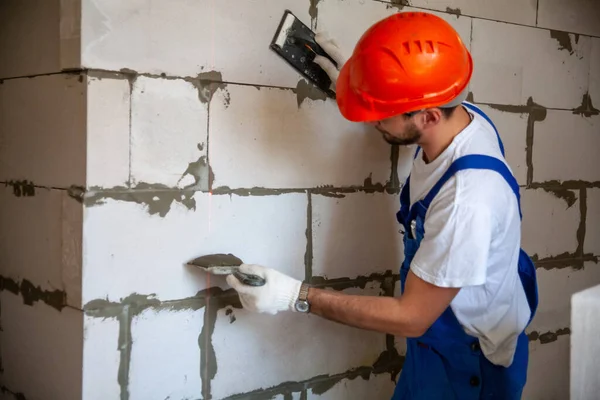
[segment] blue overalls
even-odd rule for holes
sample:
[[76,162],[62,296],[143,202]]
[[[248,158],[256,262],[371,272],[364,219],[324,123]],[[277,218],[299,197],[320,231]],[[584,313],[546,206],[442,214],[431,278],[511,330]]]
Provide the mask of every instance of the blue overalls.
[[[513,363],[507,368],[495,365],[488,361],[481,351],[478,339],[469,335],[464,330],[449,306],[427,331],[420,338],[407,338],[407,351],[404,365],[397,385],[392,400],[500,399],[505,400],[520,399],[526,380],[528,361],[528,338],[523,331],[519,336]],[[519,188],[516,180],[502,161],[496,158],[484,155],[468,155],[455,160],[440,179],[423,199],[410,206],[410,175],[402,191],[400,197],[400,210],[397,214],[397,218],[404,228],[404,259],[400,273],[401,285],[403,293],[410,265],[424,235],[425,216],[429,206],[443,185],[457,172],[466,169],[483,169],[497,171],[511,187],[519,203],[519,210],[521,214]],[[521,248],[518,263],[518,273],[524,289],[531,312],[530,323],[537,309],[538,297],[535,267],[529,256]],[[479,108],[465,102],[463,106],[485,118],[495,129],[503,157],[504,148],[496,128],[492,122]]]

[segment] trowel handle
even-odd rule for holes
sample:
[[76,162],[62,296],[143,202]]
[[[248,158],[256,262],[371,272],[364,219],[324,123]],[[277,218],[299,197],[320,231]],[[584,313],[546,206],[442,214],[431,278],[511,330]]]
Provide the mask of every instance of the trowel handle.
[[266,281],[265,279],[259,276],[251,274],[244,273],[239,271],[235,271],[233,274],[239,281],[246,285],[251,286],[261,286],[265,285]]

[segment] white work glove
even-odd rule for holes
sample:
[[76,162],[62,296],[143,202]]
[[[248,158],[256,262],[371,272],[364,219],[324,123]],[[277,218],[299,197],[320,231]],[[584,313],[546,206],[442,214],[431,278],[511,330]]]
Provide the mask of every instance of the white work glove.
[[240,272],[256,275],[265,279],[266,283],[262,286],[255,287],[243,284],[233,275],[228,275],[226,278],[228,284],[238,292],[243,307],[250,311],[260,313],[275,314],[281,311],[295,311],[295,304],[299,296],[302,282],[273,269],[266,268],[260,265],[242,264],[239,269]]
[[315,35],[315,40],[328,55],[338,64],[337,68],[330,60],[322,56],[315,56],[314,62],[324,70],[332,81],[331,87],[334,91],[339,74],[339,71],[345,63],[347,59],[343,54],[335,39],[329,37],[326,32],[320,32]]

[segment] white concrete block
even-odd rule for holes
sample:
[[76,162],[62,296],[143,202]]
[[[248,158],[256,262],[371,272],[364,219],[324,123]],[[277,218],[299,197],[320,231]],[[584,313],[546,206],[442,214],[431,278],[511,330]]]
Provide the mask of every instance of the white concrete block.
[[174,187],[196,186],[208,190],[208,169],[206,159],[207,125],[208,112],[207,105],[201,102],[197,88],[192,83],[179,79],[173,80],[138,77],[133,84],[131,124],[131,173],[132,185],[141,184],[158,184]]
[[81,232],[82,210],[81,204],[69,197],[65,191],[35,188],[33,196],[16,197],[11,186],[0,185],[0,255],[1,275],[19,283],[25,279],[47,291],[61,290],[67,292],[67,304],[79,308],[81,299]]
[[584,245],[583,249],[584,253],[590,253],[596,255],[600,255],[600,189],[596,188],[592,189],[587,189],[587,194],[586,203],[587,207],[586,220],[586,227]]
[[279,395],[275,396],[272,400],[301,400],[301,393],[299,392],[293,392],[289,395]]
[[570,268],[547,270],[541,268],[537,270],[539,293],[539,306],[535,317],[527,331],[536,331],[540,333],[551,332],[570,326],[571,316],[571,296],[577,292],[596,285],[600,284],[600,266],[595,263],[585,263],[584,269],[580,270],[574,270]]
[[591,38],[592,44],[591,57],[589,77],[589,94],[594,102],[595,98],[595,107],[596,109],[600,107],[600,38],[593,37],[595,38]]
[[0,65],[0,78],[35,75],[60,71],[60,42],[59,32],[61,0],[47,0],[40,2],[24,2],[20,0],[5,0],[0,3],[0,46],[3,56]]
[[[276,196],[249,197],[196,193],[193,198],[195,210],[173,201],[169,210],[163,218],[158,214],[149,215],[146,205],[109,199],[104,204],[88,205],[85,211],[83,272],[84,304],[94,299],[105,298],[116,301],[133,293],[154,294],[161,300],[187,298],[210,286],[229,287],[224,278],[207,276],[205,272],[184,264],[199,256],[214,253],[233,253],[246,262],[259,264],[278,269],[299,279],[304,279],[304,257],[306,249],[307,207],[307,194],[288,194]],[[164,207],[163,211],[167,212],[169,197],[179,194],[164,192],[137,195],[141,198],[153,203],[153,198]]]
[[295,87],[299,78],[298,74],[268,47],[275,33],[285,9],[289,9],[310,27],[309,4],[292,0],[264,0],[259,3],[240,0],[202,1],[177,0],[166,2],[143,0],[123,2],[109,2],[101,0],[87,0],[83,2],[82,19],[82,62],[85,67],[112,70],[128,69],[156,74],[165,73],[170,76],[195,77],[199,74],[213,70],[219,71],[225,81],[289,87]]
[[340,399],[349,400],[378,399],[391,399],[395,388],[395,384],[392,380],[389,374],[384,374],[380,375],[371,375],[367,381],[360,376],[353,379],[344,379],[340,381],[323,393],[321,393],[320,388],[308,390],[307,399],[322,400],[336,400]]
[[[331,37],[335,38],[347,58],[351,55],[356,43],[367,29],[376,22],[398,12],[398,8],[382,2],[357,0],[320,0],[318,4],[318,31],[327,31]],[[431,13],[441,17],[451,24],[457,31],[466,45],[470,47],[471,18],[465,17],[459,17],[450,14],[432,11]],[[402,11],[422,11],[412,7],[403,7]]]
[[[212,393],[214,398],[221,398],[262,388],[266,389],[282,382],[300,381],[324,374],[334,375],[361,366],[371,366],[385,349],[385,335],[357,329],[328,321],[316,316],[289,312],[272,315],[248,313],[244,310],[234,309],[232,314],[227,308],[219,311],[212,340],[218,362],[218,369],[212,384]],[[235,316],[235,321],[231,323],[231,315]],[[232,380],[233,375],[238,379]]]
[[534,129],[533,160],[533,174],[534,182],[579,180],[584,181],[600,181],[600,160],[597,156],[597,150],[600,145],[600,116],[585,117],[580,115],[576,115],[569,111],[548,110],[547,115],[544,121],[536,123]]
[[36,185],[56,187],[68,187],[73,184],[83,186],[85,182],[86,83],[82,76],[61,74],[31,78],[8,80],[0,85],[0,181],[21,180],[33,181]]
[[87,103],[87,187],[95,187],[108,188],[118,186],[124,187],[128,184],[129,178],[130,124],[130,86],[128,80],[123,77],[110,78],[106,76],[88,76]]
[[233,188],[263,187],[268,188],[303,188],[330,185],[336,187],[356,185],[362,186],[370,176],[373,183],[386,183],[390,174],[390,147],[376,130],[365,125],[352,123],[342,118],[335,102],[310,99],[288,90],[229,85],[227,89],[230,95],[230,105],[226,105],[224,100],[227,95],[222,91],[217,93],[211,104],[210,115],[209,152],[210,164],[214,173],[214,187],[227,186]]
[[132,346],[129,380],[130,400],[138,400],[156,398],[182,399],[186,398],[195,399],[201,397],[202,386],[200,342],[199,337],[203,326],[204,310],[162,311],[158,312],[150,309],[133,318],[131,330],[133,346]]
[[570,364],[570,399],[575,400],[584,400],[596,397],[600,388],[600,380],[598,380],[598,361],[600,357],[600,346],[598,342],[598,324],[600,313],[600,284],[573,295],[571,302],[573,310],[572,315],[572,325]]
[[577,232],[580,221],[579,201],[577,192],[573,192],[577,199],[573,205],[569,207],[567,201],[558,197],[553,193],[540,189],[521,190],[521,204],[523,216],[522,227],[522,247],[530,256],[537,255],[540,259],[567,253],[574,253],[577,248]]
[[600,3],[592,0],[539,0],[537,25],[546,28],[589,35],[600,36],[600,27],[597,22],[600,21]]
[[490,118],[498,130],[505,149],[505,157],[512,171],[520,185],[525,185],[527,182],[526,144],[527,125],[528,114],[507,112],[498,110],[498,109],[483,105],[478,105]]
[[320,276],[331,278],[367,276],[373,273],[382,273],[389,270],[396,274],[399,273],[400,265],[403,259],[402,236],[396,214],[399,208],[399,196],[382,193],[353,193],[341,198],[335,198],[317,195],[312,195],[313,262],[312,266],[313,276]]
[[119,341],[119,321],[115,318],[97,318],[86,316],[84,320],[83,368],[83,400],[95,400],[120,399],[120,388],[118,380],[118,374],[120,362]]
[[[546,30],[478,19],[474,19],[471,46],[474,63],[474,70],[471,86],[476,102],[498,104],[524,105],[531,96],[536,103],[548,107],[570,109],[580,106],[582,98],[588,87],[588,71],[590,63],[591,39],[587,37],[563,34],[557,36]],[[499,6],[506,7],[505,3],[498,3]]]
[[569,367],[570,335],[560,335],[556,341],[550,343],[542,344],[538,341],[531,341],[529,347],[530,351],[527,378],[527,382],[523,394],[523,399],[532,400],[563,400],[569,398]]
[[6,290],[0,293],[2,321],[1,343],[2,363],[4,370],[2,377],[2,384],[14,392],[21,392],[29,399],[48,399],[81,400],[82,390],[83,312],[66,307],[61,312],[38,301],[32,306],[23,305],[22,296],[16,296]]
[[[536,19],[536,5],[535,1],[527,0],[510,0],[501,2],[490,0],[480,0],[476,1],[464,0],[410,0],[410,4],[415,7],[420,7],[442,11],[454,14],[465,15],[514,23],[534,26]],[[513,11],[518,10],[518,12]]]

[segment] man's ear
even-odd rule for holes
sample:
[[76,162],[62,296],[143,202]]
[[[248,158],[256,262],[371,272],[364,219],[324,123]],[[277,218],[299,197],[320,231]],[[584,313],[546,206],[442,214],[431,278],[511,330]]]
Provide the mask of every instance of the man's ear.
[[422,124],[422,128],[425,129],[430,128],[438,124],[442,120],[443,116],[442,111],[438,108],[430,108],[420,113],[420,123]]

